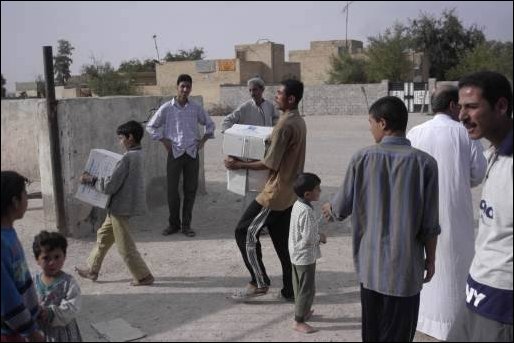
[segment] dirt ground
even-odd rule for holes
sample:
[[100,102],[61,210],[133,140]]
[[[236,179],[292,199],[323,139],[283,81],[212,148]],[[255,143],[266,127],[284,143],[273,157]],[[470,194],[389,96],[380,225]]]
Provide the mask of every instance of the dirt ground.
[[[165,237],[160,234],[167,222],[167,207],[153,208],[149,215],[131,220],[133,235],[140,251],[156,278],[155,284],[148,287],[130,287],[131,277],[114,247],[108,254],[97,282],[77,278],[82,290],[82,308],[77,319],[85,341],[105,341],[90,327],[92,323],[122,318],[148,335],[140,341],[361,341],[361,317],[359,290],[351,256],[351,236],[348,222],[326,224],[322,229],[329,233],[328,243],[322,246],[322,256],[317,265],[317,292],[314,305],[315,313],[310,322],[320,331],[308,336],[292,331],[293,304],[279,301],[274,298],[282,286],[279,263],[268,235],[261,238],[264,262],[272,280],[271,293],[252,303],[236,303],[229,297],[236,289],[244,286],[249,279],[234,239],[233,231],[243,208],[242,198],[226,191],[225,170],[222,164],[221,136],[218,132],[216,139],[206,143],[205,160],[207,195],[197,197],[192,224],[197,233],[197,237],[189,238],[179,233]],[[322,180],[322,199],[316,204],[318,211],[321,204],[332,196],[341,182],[351,155],[360,148],[373,143],[368,129],[367,116],[344,117],[340,116],[305,117],[308,129],[308,144],[305,170],[319,174]],[[29,200],[29,208],[24,219],[16,222],[15,226],[22,241],[31,270],[35,272],[36,266],[31,251],[32,237],[44,227],[41,199]],[[73,274],[73,266],[84,266],[95,239],[95,228],[91,228],[90,235],[85,239],[69,239],[69,247],[64,270]],[[409,127],[431,118],[417,113],[409,118]],[[436,341],[419,332],[414,341]],[[219,129],[221,118],[216,116],[215,121]],[[475,200],[481,190],[475,189],[474,193]],[[155,149],[163,149],[156,142]]]

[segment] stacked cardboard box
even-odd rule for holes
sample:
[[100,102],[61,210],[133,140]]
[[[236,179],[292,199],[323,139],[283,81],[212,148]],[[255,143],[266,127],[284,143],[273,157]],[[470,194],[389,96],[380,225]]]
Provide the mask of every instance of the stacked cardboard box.
[[[272,132],[273,127],[267,127],[235,124],[224,132],[223,149],[223,154],[245,160],[259,160],[263,159],[266,151],[266,143]],[[227,189],[239,195],[244,195],[249,191],[261,191],[270,175],[268,170],[259,171],[242,169],[243,170],[231,170],[227,171]]]

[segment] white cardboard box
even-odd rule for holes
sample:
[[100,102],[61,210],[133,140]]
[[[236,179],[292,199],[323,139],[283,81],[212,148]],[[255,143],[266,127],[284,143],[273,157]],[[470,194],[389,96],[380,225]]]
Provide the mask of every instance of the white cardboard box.
[[[111,176],[117,163],[121,160],[122,155],[103,149],[92,149],[84,170],[97,177],[107,177]],[[78,199],[96,207],[105,209],[109,203],[110,197],[109,195],[102,193],[96,190],[95,187],[88,185],[80,184],[75,197]]]
[[227,170],[227,190],[232,192],[243,196],[249,191],[260,191],[263,189],[266,182],[269,176],[269,170],[252,170],[241,169],[237,170]]
[[[258,160],[263,159],[266,151],[266,141],[272,133],[273,128],[260,126],[235,124],[224,132],[223,147],[223,154],[243,159],[254,160]],[[268,178],[269,172],[268,170],[259,171],[242,169],[243,170],[227,170],[227,189],[232,192],[244,196],[247,191],[260,191],[264,186]]]
[[223,153],[226,155],[256,160],[260,160],[264,157],[266,150],[266,140],[271,135],[273,128],[269,127],[235,124],[224,132],[223,145]]

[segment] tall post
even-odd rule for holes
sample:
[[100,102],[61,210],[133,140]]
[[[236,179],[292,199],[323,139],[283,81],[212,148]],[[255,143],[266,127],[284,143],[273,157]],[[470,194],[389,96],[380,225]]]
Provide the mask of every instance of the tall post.
[[44,46],[43,48],[45,83],[47,112],[50,141],[50,154],[52,169],[53,195],[56,223],[57,228],[62,234],[67,234],[67,230],[65,222],[64,196],[62,171],[59,136],[59,130],[57,114],[57,102],[55,96],[54,74],[52,46]]
[[349,6],[355,1],[347,1],[346,6],[344,6],[343,11],[344,12],[346,12],[346,20],[345,39],[345,45],[346,51],[348,54],[350,53],[348,49],[348,26],[349,10]]
[[346,11],[346,24],[345,35],[345,39],[346,53],[348,53],[349,55],[348,46],[348,17],[349,7],[349,3],[347,0]]
[[160,59],[157,45],[156,40],[157,35],[154,34],[153,37],[155,45],[155,47],[157,54],[157,61],[160,62]]

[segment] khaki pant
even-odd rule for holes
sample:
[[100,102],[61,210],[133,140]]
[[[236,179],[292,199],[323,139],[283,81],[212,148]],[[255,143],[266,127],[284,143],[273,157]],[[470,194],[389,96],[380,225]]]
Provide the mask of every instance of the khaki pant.
[[119,253],[135,280],[140,280],[150,275],[151,273],[146,264],[137,250],[136,246],[129,232],[129,225],[128,221],[129,217],[110,215],[108,214],[104,222],[97,232],[97,242],[88,259],[88,262],[91,272],[97,273],[100,271],[103,260],[111,246],[115,243]]

